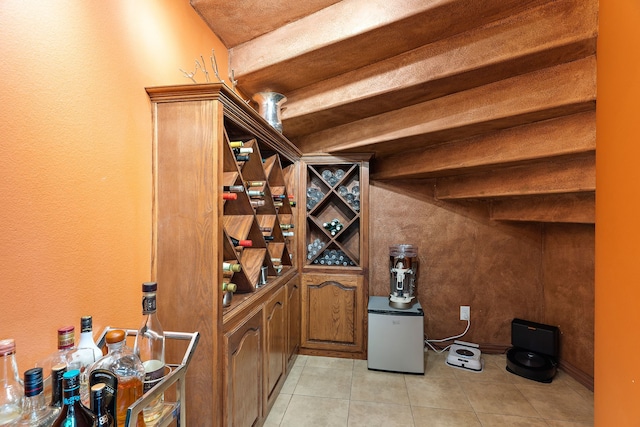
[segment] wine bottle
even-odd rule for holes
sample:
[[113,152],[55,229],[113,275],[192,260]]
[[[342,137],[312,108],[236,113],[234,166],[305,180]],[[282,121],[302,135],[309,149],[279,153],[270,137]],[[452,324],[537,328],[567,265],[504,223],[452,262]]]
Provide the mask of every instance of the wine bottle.
[[60,409],[47,406],[45,399],[43,381],[43,371],[41,367],[37,367],[25,371],[24,376],[24,397],[22,403],[22,414],[18,421],[10,425],[13,427],[49,427],[58,416]]
[[91,411],[81,404],[80,399],[80,370],[74,369],[64,373],[63,378],[63,406],[58,416],[51,426],[56,427],[94,427],[98,425],[95,417]]
[[235,292],[237,289],[237,285],[234,283],[227,282],[223,282],[222,285],[222,290],[228,292]]
[[234,247],[251,247],[254,245],[253,244],[252,240],[241,240],[230,237],[232,243]]
[[241,265],[242,264],[234,263],[223,262],[222,268],[224,272],[225,271],[240,272],[242,268]]
[[223,192],[222,195],[223,200],[237,200],[237,193],[227,192]]
[[230,145],[231,148],[236,148],[243,147],[244,143],[243,141],[230,141],[229,145]]
[[105,392],[106,384],[102,383],[98,383],[91,387],[91,409],[96,417],[98,427],[114,427],[114,420],[111,414],[106,410],[105,399]]
[[290,201],[289,203],[291,207],[296,207],[296,202],[294,201]]
[[[164,376],[165,366],[165,337],[163,329],[157,316],[156,302],[157,282],[146,282],[142,284],[143,299],[142,300],[142,307],[143,321],[134,341],[134,354],[139,357],[144,367],[145,372],[143,389],[145,393],[152,389]],[[163,394],[159,393],[143,410],[144,418],[145,422],[150,422],[158,418],[162,413],[164,398]]]
[[270,235],[264,235],[263,237],[265,241],[272,241],[274,240],[274,236]]
[[265,184],[265,182],[263,181],[246,181],[246,186],[249,187],[263,187]]
[[253,148],[251,147],[234,147],[233,150],[234,154],[252,154],[253,152]]
[[273,202],[274,206],[274,207],[278,208],[283,206],[283,203],[280,201],[275,201]]
[[292,237],[294,236],[294,232],[292,231],[283,231],[282,234],[284,237]]
[[244,162],[249,160],[250,158],[250,156],[248,155],[236,155],[235,157],[236,161],[240,162]]
[[223,191],[227,192],[231,192],[236,193],[245,191],[245,190],[244,186],[240,185],[233,185],[229,186],[223,186]]
[[272,231],[272,227],[268,227],[264,226],[265,227],[259,227],[260,231],[264,233],[264,232],[269,233],[273,232]]
[[249,201],[254,208],[260,207],[265,205],[265,201],[263,200],[257,199],[259,200],[254,199]]
[[282,200],[286,199],[286,196],[283,194],[274,194],[272,196],[274,200]]
[[294,228],[294,224],[280,224],[281,229],[284,230],[288,230]]
[[18,419],[21,414],[21,405],[24,389],[20,382],[20,377],[17,364],[16,355],[16,348],[14,339],[4,339],[0,341],[0,425],[8,424]]
[[247,190],[247,195],[250,197],[264,197],[265,194],[264,191],[256,190]]

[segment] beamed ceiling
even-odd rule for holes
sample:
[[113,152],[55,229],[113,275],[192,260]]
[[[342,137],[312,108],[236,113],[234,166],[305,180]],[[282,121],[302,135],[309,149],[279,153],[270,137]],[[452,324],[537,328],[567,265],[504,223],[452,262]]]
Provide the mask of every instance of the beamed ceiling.
[[360,0],[254,1],[191,0],[192,5],[229,50],[230,64],[241,92],[248,96],[268,89],[288,96],[282,116],[284,135],[304,153],[374,153],[370,174],[373,181],[425,181],[425,189],[437,199],[450,202],[476,200],[489,203],[490,217],[495,220],[595,223],[595,139],[597,0]]

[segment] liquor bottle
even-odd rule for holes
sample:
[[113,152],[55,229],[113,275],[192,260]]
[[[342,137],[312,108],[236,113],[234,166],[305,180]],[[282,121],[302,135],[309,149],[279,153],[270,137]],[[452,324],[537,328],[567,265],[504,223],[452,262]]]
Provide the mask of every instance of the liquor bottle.
[[231,148],[236,148],[243,147],[244,143],[243,141],[230,141],[229,145],[230,145]]
[[223,262],[222,268],[224,272],[225,271],[240,272],[242,268],[241,265],[242,264],[234,263]]
[[97,418],[97,427],[114,427],[114,420],[110,413],[106,411],[105,398],[105,392],[106,384],[102,383],[98,383],[91,387],[91,410]]
[[37,367],[25,371],[24,376],[24,397],[22,403],[22,414],[18,421],[10,425],[18,427],[49,427],[58,416],[60,409],[47,406],[45,399],[43,381],[43,371],[41,367]]
[[[165,369],[165,337],[164,332],[156,313],[156,302],[157,282],[147,282],[142,285],[143,298],[142,303],[144,320],[136,336],[134,344],[134,353],[139,357],[143,364],[145,372],[144,385],[144,393],[148,392],[163,378]],[[146,423],[156,419],[161,415],[163,407],[164,397],[163,393],[158,393],[156,397],[143,409],[144,419]]]
[[246,181],[245,185],[247,186],[245,187],[262,187],[266,184],[265,183],[264,181]]
[[225,282],[223,282],[222,285],[222,290],[228,292],[236,292],[237,288],[237,285],[233,283]]
[[222,195],[223,200],[237,200],[237,193],[229,192],[223,192]]
[[[128,407],[143,395],[143,385],[145,374],[145,369],[140,359],[130,348],[126,346],[126,334],[124,330],[116,329],[108,331],[105,337],[108,353],[95,363],[92,367],[90,373],[90,382],[97,372],[108,371],[114,374],[117,379],[116,404],[116,425],[121,426],[125,425]],[[139,426],[145,426],[142,412],[140,413],[137,421]]]
[[232,243],[234,247],[252,247],[253,243],[252,240],[241,240],[230,237]]
[[5,425],[19,418],[21,414],[21,407],[24,391],[23,387],[20,383],[20,378],[15,354],[16,348],[14,339],[4,339],[0,341],[0,425]]
[[58,337],[58,348],[56,352],[37,362],[36,363],[36,367],[42,367],[44,372],[48,372],[51,371],[52,367],[59,364],[64,364],[67,366],[67,370],[72,370],[74,369],[81,370],[80,358],[73,355],[77,350],[75,346],[75,330],[74,326],[67,326],[59,328],[57,331]]
[[63,407],[52,425],[54,427],[93,427],[97,426],[97,421],[92,412],[83,405],[80,400],[80,371],[75,369],[66,372],[63,376]]
[[92,316],[83,316],[81,319],[81,329],[80,338],[78,342],[76,351],[71,355],[73,361],[79,362],[80,366],[80,392],[82,403],[88,406],[89,402],[89,390],[88,371],[90,366],[96,361],[101,358],[103,354],[101,349],[97,346],[94,340],[92,330]]
[[62,408],[63,394],[63,376],[67,369],[66,364],[62,364],[54,365],[51,369],[51,401],[49,405],[50,407],[59,409]]
[[240,185],[232,185],[230,186],[223,186],[223,191],[228,192],[236,193],[245,191],[245,190],[244,186]]

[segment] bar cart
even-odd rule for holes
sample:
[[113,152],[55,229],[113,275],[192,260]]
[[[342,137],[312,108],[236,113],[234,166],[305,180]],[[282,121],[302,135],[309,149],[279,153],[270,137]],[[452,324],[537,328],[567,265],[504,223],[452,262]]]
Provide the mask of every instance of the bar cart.
[[[165,331],[165,340],[174,340],[189,341],[182,360],[178,363],[170,363],[167,361],[166,365],[171,367],[171,372],[147,393],[141,397],[128,408],[125,427],[135,427],[137,424],[138,415],[153,399],[156,395],[164,393],[175,384],[175,402],[165,402],[162,414],[158,419],[152,423],[146,423],[146,427],[165,427],[171,424],[175,420],[177,426],[186,426],[186,418],[184,401],[185,397],[185,378],[188,367],[197,346],[199,338],[199,332],[190,333]],[[106,327],[100,336],[97,342],[98,347],[104,348],[106,335],[110,330],[121,329],[125,331],[127,337],[135,337],[138,330],[121,328]]]

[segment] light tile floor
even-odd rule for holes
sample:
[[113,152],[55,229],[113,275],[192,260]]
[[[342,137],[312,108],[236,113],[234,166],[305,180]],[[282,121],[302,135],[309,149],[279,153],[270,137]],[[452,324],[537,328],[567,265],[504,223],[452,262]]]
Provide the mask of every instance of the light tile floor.
[[483,372],[477,373],[450,367],[445,363],[446,353],[440,354],[431,351],[425,354],[425,376],[368,371],[366,360],[355,360],[309,356],[298,357],[266,421],[264,426],[311,427],[329,426],[334,427],[376,426],[453,427],[576,427],[593,426],[593,393],[562,371],[558,373],[551,384],[543,384],[508,373],[505,369],[505,355],[482,355],[485,363]]

